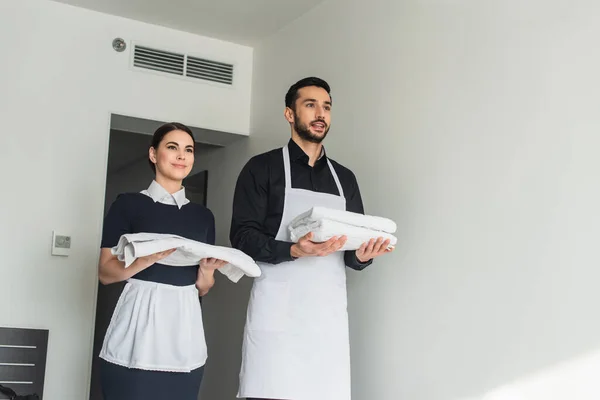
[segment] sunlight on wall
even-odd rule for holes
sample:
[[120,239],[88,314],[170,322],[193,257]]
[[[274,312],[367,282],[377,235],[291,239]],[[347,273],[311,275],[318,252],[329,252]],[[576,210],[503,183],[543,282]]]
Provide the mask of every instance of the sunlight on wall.
[[474,397],[467,400],[595,400],[600,399],[600,380],[598,376],[600,371],[600,351],[596,351],[546,369],[493,390],[480,397]]

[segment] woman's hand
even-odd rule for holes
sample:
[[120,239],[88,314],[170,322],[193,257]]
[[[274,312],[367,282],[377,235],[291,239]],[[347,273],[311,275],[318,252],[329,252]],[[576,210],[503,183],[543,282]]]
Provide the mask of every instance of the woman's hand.
[[206,259],[202,259],[200,263],[200,268],[206,271],[214,271],[222,267],[228,263],[229,262],[221,260],[214,258],[208,258]]
[[201,259],[196,284],[200,296],[206,295],[215,283],[214,275],[214,271],[222,267],[229,262],[213,258]]
[[140,265],[141,266],[145,266],[145,268],[147,268],[151,266],[172,254],[172,253],[176,251],[176,249],[172,249],[160,252],[149,255],[148,256],[140,257],[136,260]]
[[113,255],[110,248],[102,248],[99,264],[99,279],[102,284],[106,285],[126,280],[172,254],[176,249],[169,250],[138,258],[126,269],[123,262],[118,260],[117,256]]

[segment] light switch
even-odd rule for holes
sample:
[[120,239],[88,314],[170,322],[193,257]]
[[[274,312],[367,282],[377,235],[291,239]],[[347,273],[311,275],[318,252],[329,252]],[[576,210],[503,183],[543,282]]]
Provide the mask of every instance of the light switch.
[[60,234],[53,230],[52,249],[52,255],[57,256],[67,256],[70,254],[71,244],[71,237],[67,235]]

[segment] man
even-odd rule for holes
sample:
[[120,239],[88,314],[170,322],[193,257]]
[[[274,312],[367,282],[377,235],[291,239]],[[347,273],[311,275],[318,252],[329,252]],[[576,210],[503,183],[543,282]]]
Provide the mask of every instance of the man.
[[363,206],[356,178],[352,172],[326,156],[322,143],[329,131],[332,103],[329,84],[318,78],[305,78],[291,86],[285,98],[285,118],[290,123],[292,137],[287,146],[253,157],[246,165],[239,176],[235,192],[230,238],[233,246],[254,258],[261,265],[262,276],[254,281],[247,314],[238,397],[254,399],[303,400],[350,400],[350,367],[345,266],[358,270],[364,269],[377,257],[386,253],[389,243],[381,238],[365,243],[356,251],[339,252],[347,237],[333,238],[324,243],[312,243],[310,233],[295,243],[291,243],[287,226],[292,219],[313,207],[317,206],[363,213]]

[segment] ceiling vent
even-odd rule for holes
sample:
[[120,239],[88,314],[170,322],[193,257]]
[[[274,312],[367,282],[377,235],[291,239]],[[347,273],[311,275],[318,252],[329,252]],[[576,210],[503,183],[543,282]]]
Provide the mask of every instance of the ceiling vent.
[[231,85],[233,82],[233,65],[209,60],[205,59],[188,56],[186,64],[186,76],[193,78],[202,79]]
[[135,44],[133,58],[133,66],[137,68],[145,69],[179,76],[191,79],[209,81],[229,85],[233,85],[234,66],[231,64],[186,55],[188,54],[177,53],[136,45]]
[[185,65],[185,55],[139,46],[135,45],[133,64],[135,67],[168,73],[183,76]]

